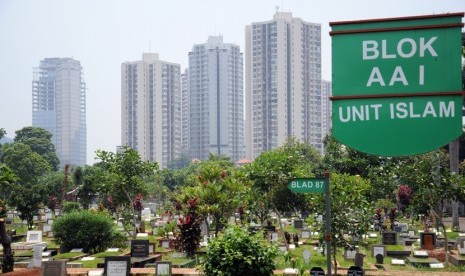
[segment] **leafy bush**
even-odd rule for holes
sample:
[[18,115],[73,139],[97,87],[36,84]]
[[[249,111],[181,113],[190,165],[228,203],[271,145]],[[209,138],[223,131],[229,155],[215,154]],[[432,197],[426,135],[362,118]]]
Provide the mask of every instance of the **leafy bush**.
[[233,227],[226,230],[224,234],[211,242],[207,249],[202,265],[204,272],[206,276],[227,275],[254,275],[259,276],[272,275],[275,268],[274,260],[277,255],[277,248],[273,246],[262,244],[258,236],[251,236],[245,228]]
[[108,215],[96,213],[92,213],[87,211],[82,211],[80,212],[72,212],[64,215],[56,219],[53,226],[53,231],[58,243],[62,246],[62,252],[66,252],[74,248],[83,248],[85,252],[92,252],[90,253],[100,252],[112,245],[113,241],[120,239],[114,229],[112,220]]
[[70,213],[74,211],[78,211],[80,210],[80,206],[79,203],[75,202],[72,202],[68,201],[63,203],[63,212],[66,213]]

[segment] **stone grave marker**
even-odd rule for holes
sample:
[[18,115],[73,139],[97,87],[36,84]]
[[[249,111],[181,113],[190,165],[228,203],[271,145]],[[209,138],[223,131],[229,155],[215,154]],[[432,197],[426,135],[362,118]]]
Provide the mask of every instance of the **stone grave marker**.
[[306,248],[303,252],[303,256],[305,264],[309,264],[310,255],[310,251],[307,249]]
[[74,253],[83,253],[83,248],[74,248],[69,252]]
[[375,233],[371,233],[367,236],[370,238],[376,238],[379,236]]
[[347,276],[364,276],[365,274],[363,270],[360,266],[351,266],[348,270]]
[[87,276],[102,276],[104,275],[104,271],[102,270],[92,270],[88,271],[88,272]]
[[392,259],[391,261],[391,265],[400,265],[405,266],[405,260],[401,259]]
[[325,276],[325,274],[324,270],[320,267],[312,267],[310,270],[310,276]]
[[294,220],[294,228],[297,229],[302,229],[303,227],[303,220]]
[[48,212],[46,213],[45,214],[45,220],[47,221],[51,219],[52,219],[52,213]]
[[13,228],[14,226],[14,219],[12,218],[7,218],[9,217],[5,218],[4,223],[5,227],[8,228]]
[[29,243],[41,243],[42,241],[42,231],[28,231],[27,233],[26,242]]
[[353,250],[347,249],[345,250],[343,255],[346,260],[355,260],[355,257],[358,252],[358,248],[354,248]]
[[311,231],[309,230],[301,230],[301,238],[304,239],[309,239],[311,235]]
[[367,255],[360,253],[356,253],[355,256],[354,262],[355,266],[362,267],[363,267],[363,263],[364,257]]
[[52,229],[52,225],[47,224],[45,225],[44,226],[43,231],[46,232],[50,232]]
[[137,233],[136,236],[138,238],[148,238],[148,233]]
[[40,268],[42,263],[42,256],[43,248],[41,244],[36,244],[32,246],[33,250],[33,257],[27,267],[30,268]]
[[409,230],[408,233],[409,237],[411,237],[415,236],[415,231],[411,230]]
[[158,225],[156,220],[155,219],[151,219],[153,220],[150,220],[150,224],[152,228],[158,227],[156,226]]
[[286,245],[282,244],[278,246],[279,250],[283,252],[286,252],[287,250],[287,249]]
[[400,226],[401,232],[408,232],[408,224],[406,223],[398,223],[399,228]]
[[399,226],[394,226],[394,232],[399,233],[403,232],[402,231],[402,228]]
[[430,264],[430,268],[441,269],[445,268],[444,267],[444,264],[442,263],[430,263],[429,266]]
[[118,252],[119,250],[119,248],[109,248],[105,251],[108,252]]
[[396,245],[397,243],[397,233],[393,232],[383,232],[382,235],[382,244],[385,245]]
[[417,258],[428,258],[428,252],[423,250],[416,250],[413,252],[413,256]]
[[377,264],[383,264],[384,260],[384,256],[382,254],[378,254],[375,256]]
[[46,261],[42,262],[41,269],[41,276],[65,276],[67,275],[66,266],[66,262],[63,260],[59,260],[55,261]]
[[53,219],[48,219],[47,222],[47,224],[52,225],[53,223]]
[[424,232],[420,234],[420,245],[422,249],[431,250],[432,250],[435,248],[436,244],[436,233]]
[[109,276],[130,276],[131,260],[129,256],[113,256],[111,257],[105,257],[104,270],[104,275]]
[[270,242],[277,242],[279,240],[279,236],[277,232],[270,232],[270,234],[269,238]]
[[14,215],[15,216],[13,212],[9,211],[7,214],[7,218],[10,219],[14,219]]
[[54,237],[54,235],[53,231],[51,231],[47,233],[47,237],[52,238]]
[[131,249],[130,256],[133,257],[148,257],[149,253],[149,241],[147,240],[132,240],[131,243]]
[[154,275],[161,276],[171,276],[172,274],[172,263],[170,262],[156,262],[156,274]]
[[80,259],[83,261],[91,261],[95,260],[95,257],[94,257],[87,256]]
[[156,244],[154,243],[149,243],[149,254],[155,254],[156,252]]

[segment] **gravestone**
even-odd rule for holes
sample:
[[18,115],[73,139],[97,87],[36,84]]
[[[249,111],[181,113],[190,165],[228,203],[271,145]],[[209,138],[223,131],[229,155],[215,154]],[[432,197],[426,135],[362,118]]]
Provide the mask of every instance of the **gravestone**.
[[150,219],[150,224],[152,228],[158,227],[156,226],[158,225],[156,220],[152,219],[151,221]]
[[420,234],[420,245],[422,249],[431,250],[433,250],[436,246],[436,233],[424,232]]
[[119,250],[119,248],[109,248],[105,251],[108,252],[118,252]]
[[34,254],[28,266],[28,268],[40,268],[42,263],[42,256],[43,248],[41,244],[36,244],[34,245],[33,246],[33,250]]
[[303,227],[303,220],[294,220],[294,228],[298,229],[302,229]]
[[148,257],[149,253],[149,241],[147,240],[132,240],[131,243],[131,251],[130,256],[133,257]]
[[413,252],[413,256],[417,258],[428,258],[428,252],[426,251],[420,250],[416,250]]
[[378,254],[374,257],[376,257],[376,260],[377,264],[383,264],[384,260],[384,256],[382,254]]
[[311,231],[309,230],[301,230],[301,238],[304,239],[309,239],[311,235]]
[[347,276],[364,276],[365,274],[362,268],[358,266],[351,266],[348,270]]
[[275,242],[279,240],[279,236],[277,232],[270,232],[270,242]]
[[394,226],[394,232],[399,233],[403,232],[402,231],[402,228],[399,226]]
[[26,242],[29,243],[41,243],[42,241],[42,231],[28,231],[27,233]]
[[408,230],[408,224],[406,223],[398,223],[398,225],[396,226],[400,227],[401,232],[407,232]]
[[66,262],[62,260],[59,260],[55,261],[46,261],[42,262],[41,269],[41,276],[66,276],[67,274],[66,266]]
[[363,263],[364,257],[367,255],[360,253],[356,253],[355,256],[354,262],[355,266],[362,267],[363,267]]
[[83,253],[83,248],[74,248],[69,252],[74,253]]
[[358,252],[358,248],[356,248],[352,250],[348,249],[345,250],[343,255],[346,260],[355,260],[356,255]]
[[312,267],[310,270],[310,276],[325,276],[325,274],[324,270],[320,267]]
[[382,235],[382,244],[385,245],[396,245],[397,243],[397,234],[394,232],[383,232]]
[[306,248],[303,252],[303,256],[305,264],[308,264],[309,263],[310,255],[310,251],[307,249]]
[[113,256],[111,257],[105,257],[104,270],[104,275],[109,276],[130,276],[131,261],[129,256]]
[[401,259],[392,259],[391,261],[391,265],[398,265],[405,266],[405,260]]
[[172,266],[171,262],[156,262],[156,274],[154,275],[161,276],[171,276],[172,274]]

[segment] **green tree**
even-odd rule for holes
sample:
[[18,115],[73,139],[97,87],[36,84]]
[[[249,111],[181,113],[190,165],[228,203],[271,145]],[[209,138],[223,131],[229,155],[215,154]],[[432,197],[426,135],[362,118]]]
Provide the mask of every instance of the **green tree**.
[[199,204],[199,210],[205,219],[208,228],[210,228],[208,221],[209,215],[212,219],[216,234],[218,233],[222,225],[226,222],[226,218],[231,217],[242,204],[247,192],[247,184],[239,178],[235,176],[236,171],[229,159],[219,158],[215,156],[211,155],[209,160],[200,162],[196,176],[196,183],[192,186],[187,186],[181,189],[181,193],[177,197],[177,202],[186,202],[194,198],[198,198]]
[[3,201],[6,201],[7,195],[11,194],[11,187],[13,183],[17,180],[17,178],[14,173],[9,167],[2,163],[0,163],[0,190],[2,191],[0,196],[3,198]]
[[77,193],[78,201],[80,202],[84,209],[88,209],[94,196],[95,196],[100,186],[105,180],[105,172],[101,167],[97,166],[87,166],[83,167],[76,167],[72,174],[73,178],[75,187],[78,189]]
[[207,249],[201,265],[206,276],[233,275],[246,275],[265,276],[272,275],[275,268],[275,259],[277,256],[277,248],[263,243],[258,236],[251,236],[246,229],[237,227],[227,228],[224,234],[211,242]]
[[6,134],[6,130],[4,128],[0,128],[0,139],[2,139]]
[[56,154],[55,147],[52,141],[52,135],[49,131],[42,128],[34,127],[25,127],[15,132],[16,135],[13,142],[21,143],[29,145],[32,150],[42,156],[51,166],[52,170],[57,171],[59,164],[59,160]]
[[103,193],[112,197],[113,202],[122,212],[127,211],[123,222],[127,232],[133,230],[134,236],[136,235],[137,214],[134,205],[137,194],[145,195],[147,192],[147,186],[143,179],[148,176],[153,175],[158,168],[158,165],[149,161],[142,161],[137,151],[128,147],[124,147],[121,152],[116,154],[111,152],[101,151],[97,151],[97,157],[101,160],[101,164],[106,172],[105,180],[99,188]]
[[[331,198],[330,204],[331,218],[330,222],[331,226],[331,244],[333,252],[334,265],[336,269],[335,274],[337,274],[337,268],[336,257],[337,247],[345,247],[349,246],[349,242],[344,238],[344,234],[350,232],[358,235],[362,235],[368,231],[368,221],[372,214],[373,208],[367,198],[367,194],[370,189],[370,183],[359,176],[353,176],[346,174],[331,173],[330,178],[330,192]],[[319,214],[325,214],[325,200],[324,195],[315,195],[313,201],[317,209]],[[325,233],[325,224],[321,225],[320,233]]]
[[2,162],[12,169],[19,179],[19,182],[23,185],[32,185],[37,183],[39,178],[52,170],[48,162],[41,156],[37,153],[31,150],[29,146],[25,144],[14,142],[16,143],[7,144],[2,147],[0,153],[0,162]]

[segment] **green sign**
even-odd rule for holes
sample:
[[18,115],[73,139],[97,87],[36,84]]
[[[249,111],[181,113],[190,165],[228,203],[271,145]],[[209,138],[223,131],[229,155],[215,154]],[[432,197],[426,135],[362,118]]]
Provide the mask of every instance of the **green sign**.
[[342,22],[332,22],[332,72],[333,76],[332,105],[332,118],[333,136],[342,143],[357,150],[372,154],[386,156],[403,156],[423,153],[439,148],[459,136],[462,132],[461,32],[463,12],[450,14]]
[[288,182],[288,187],[292,192],[299,193],[324,193],[326,180],[323,178],[299,178],[295,179],[292,179],[292,180]]

